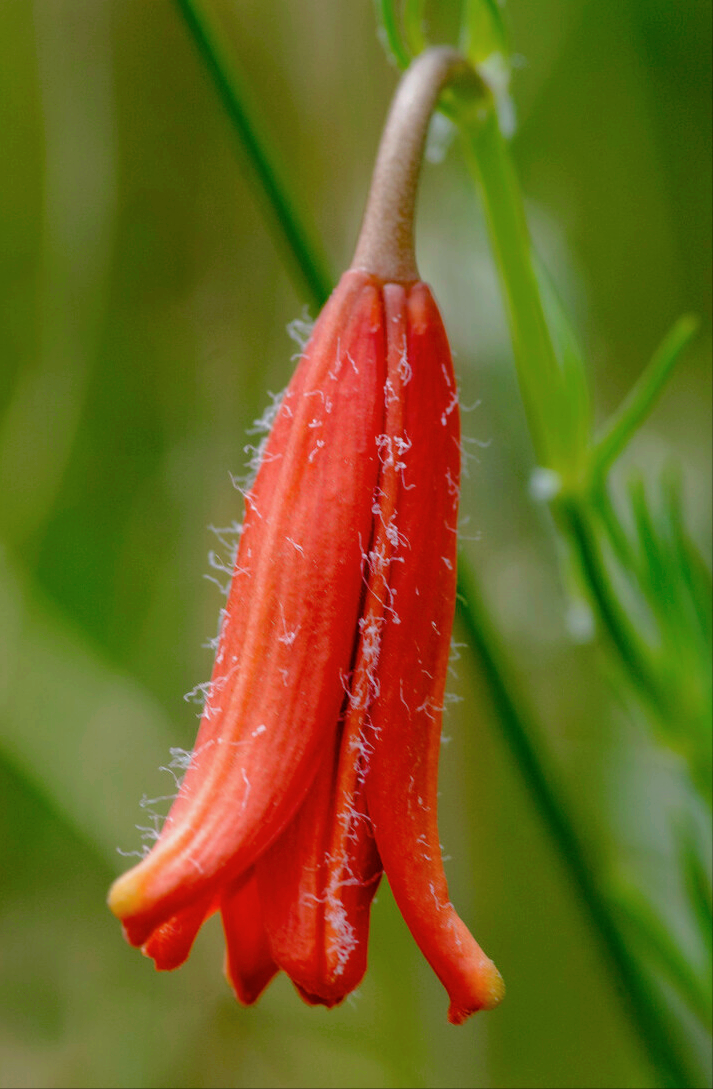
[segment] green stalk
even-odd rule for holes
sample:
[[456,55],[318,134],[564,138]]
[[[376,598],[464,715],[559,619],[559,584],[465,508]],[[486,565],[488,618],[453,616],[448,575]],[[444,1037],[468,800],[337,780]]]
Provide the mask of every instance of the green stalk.
[[405,69],[410,64],[411,56],[403,44],[393,0],[375,0],[376,15],[382,44],[393,62],[399,69]]
[[267,150],[267,140],[249,106],[246,94],[200,4],[194,0],[174,0],[184,20],[216,89],[246,156],[254,171],[258,190],[273,221],[273,227],[288,259],[299,290],[305,290],[315,307],[321,309],[331,290],[331,279],[315,239],[298,212],[287,187],[281,178],[275,162]]
[[[660,709],[668,706],[643,644],[619,606],[601,562],[591,526],[580,501],[581,482],[567,479],[579,467],[571,462],[572,451],[557,443],[556,436],[563,432],[563,413],[567,411],[559,368],[547,326],[541,295],[533,264],[528,230],[518,182],[508,147],[500,130],[495,109],[489,110],[488,117],[476,124],[461,124],[466,159],[482,193],[491,241],[506,301],[519,382],[536,453],[540,463],[557,469],[563,478],[562,499],[552,511],[565,521],[563,528],[572,539],[602,623],[623,662]],[[645,412],[656,393],[652,392],[691,331],[687,324],[675,328],[675,337],[654,360],[655,379],[646,379],[647,395],[636,398],[636,407],[625,411],[604,447],[607,452],[620,441],[633,416]]]
[[[471,120],[463,110],[459,118],[466,161],[481,191],[493,250],[507,306],[519,383],[535,450],[540,464],[556,469],[562,477],[562,498],[554,511],[575,546],[601,620],[620,656],[660,709],[668,703],[649,661],[647,651],[619,607],[601,563],[592,530],[578,497],[581,486],[568,444],[557,441],[567,407],[562,394],[562,378],[550,336],[531,254],[531,246],[520,190],[511,157],[493,107],[487,116]],[[695,1083],[665,1010],[660,1008],[628,951],[609,904],[591,874],[585,851],[569,816],[568,807],[538,754],[545,749],[534,741],[537,735],[512,696],[513,690],[498,660],[497,641],[488,626],[473,587],[467,588],[468,570],[461,564],[461,583],[471,606],[468,617],[462,608],[461,616],[477,649],[503,733],[562,857],[609,960],[631,1018],[666,1086],[685,1086]],[[673,353],[667,343],[666,359]]]
[[412,55],[416,56],[427,48],[427,43],[423,32],[425,0],[404,0],[402,22],[403,20],[404,36]]
[[669,1015],[657,1002],[649,984],[631,955],[613,916],[611,907],[594,876],[595,868],[589,861],[571,818],[568,805],[552,771],[541,755],[546,750],[540,734],[505,664],[497,636],[487,617],[470,566],[461,554],[459,558],[458,615],[472,647],[476,652],[505,741],[526,783],[542,819],[556,845],[579,897],[580,903],[599,938],[613,972],[617,989],[624,1001],[630,1018],[647,1047],[650,1059],[666,1087],[683,1087],[695,1084],[671,1025]]
[[504,139],[501,133],[495,109],[490,108],[485,117],[464,129],[463,147],[466,160],[482,191],[490,238],[504,293],[520,387],[537,458],[540,464],[561,471],[564,467],[562,458],[553,442],[561,422],[555,414],[559,401],[560,375],[546,320],[531,257],[528,229],[516,174]]

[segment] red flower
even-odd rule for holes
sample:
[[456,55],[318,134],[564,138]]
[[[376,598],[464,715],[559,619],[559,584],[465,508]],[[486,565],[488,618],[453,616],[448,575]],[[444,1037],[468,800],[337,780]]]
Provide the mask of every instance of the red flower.
[[449,1019],[457,1024],[475,1010],[495,1006],[504,992],[499,975],[449,903],[435,817],[442,708],[454,607],[460,443],[456,387],[444,328],[429,289],[412,275],[397,283],[358,266],[346,273],[321,314],[276,416],[254,484],[247,493],[245,519],[206,707],[189,767],[158,841],[147,857],[114,884],[109,901],[129,940],[167,969],[183,963],[202,921],[216,909],[222,914],[227,947],[227,974],[240,1001],[252,1003],[279,968],[287,972],[307,1002],[334,1006],[356,987],[365,972],[370,905],[384,869],[408,927],[451,996]]

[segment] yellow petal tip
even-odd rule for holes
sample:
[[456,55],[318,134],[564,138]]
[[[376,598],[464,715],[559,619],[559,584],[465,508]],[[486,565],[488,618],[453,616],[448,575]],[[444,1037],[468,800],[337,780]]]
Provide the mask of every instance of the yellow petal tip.
[[483,1009],[492,1009],[498,1006],[504,998],[506,991],[505,983],[499,971],[491,961],[491,968],[484,992],[484,996]]
[[467,1003],[453,998],[448,1013],[448,1019],[451,1024],[459,1025],[466,1021],[472,1014],[481,1010],[491,1010],[498,1006],[504,997],[506,989],[503,979],[493,962],[485,958],[479,968],[477,976],[477,984]]
[[116,917],[123,920],[139,912],[141,900],[139,882],[136,877],[134,870],[130,870],[116,880],[110,888],[107,900],[108,907]]

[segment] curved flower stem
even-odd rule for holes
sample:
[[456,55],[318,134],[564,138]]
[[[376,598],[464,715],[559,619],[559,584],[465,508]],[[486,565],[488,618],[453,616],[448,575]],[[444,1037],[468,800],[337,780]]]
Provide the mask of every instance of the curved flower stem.
[[366,270],[387,282],[407,283],[419,279],[415,260],[413,228],[416,196],[428,125],[441,91],[447,85],[460,81],[472,84],[476,92],[482,92],[482,84],[469,64],[453,48],[442,47],[427,49],[411,64],[399,83],[382,135],[361,230],[352,264],[353,268]]
[[[487,624],[467,561],[460,559],[458,610],[489,687],[499,723],[516,762],[546,824],[617,979],[619,992],[631,1019],[666,1087],[693,1085],[697,1079],[688,1072],[677,1041],[672,1038],[669,1018],[656,1004],[622,938],[609,907],[593,877],[581,841],[543,759],[544,746],[529,717],[520,706],[501,657],[492,627]],[[226,105],[237,134],[258,175],[278,225],[283,230],[285,242],[302,274],[301,278],[312,303],[319,306],[330,290],[325,277],[312,274],[320,266],[295,208],[269,168],[269,160],[254,125],[244,125],[247,114],[239,92],[223,58],[215,49],[195,0],[176,0]],[[531,298],[526,307],[544,356],[551,350],[542,332],[540,315]],[[519,295],[536,289],[525,264],[522,270]]]
[[273,219],[277,237],[283,245],[294,273],[318,310],[324,304],[331,290],[331,278],[317,244],[299,214],[267,148],[267,141],[249,107],[245,95],[212,27],[197,0],[175,0],[176,5],[187,26],[216,89],[247,158],[255,171],[257,186]]

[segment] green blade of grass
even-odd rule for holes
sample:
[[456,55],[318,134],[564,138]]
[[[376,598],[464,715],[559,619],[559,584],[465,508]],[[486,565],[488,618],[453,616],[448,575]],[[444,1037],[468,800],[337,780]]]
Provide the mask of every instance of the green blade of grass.
[[403,15],[404,37],[413,56],[417,55],[426,48],[427,44],[424,33],[424,14],[425,0],[405,0],[404,4]]
[[616,902],[623,917],[626,929],[630,930],[632,939],[643,947],[652,961],[659,964],[671,983],[703,1025],[708,1025],[711,1017],[711,996],[708,988],[675,941],[659,915],[636,888],[628,887],[617,891]]
[[461,46],[473,64],[478,64],[494,53],[509,54],[506,29],[501,11],[496,0],[465,0],[463,8]]
[[577,551],[586,583],[590,590],[600,619],[611,643],[628,672],[656,712],[666,718],[672,711],[669,693],[662,683],[648,648],[627,615],[611,585],[602,557],[594,525],[585,505],[577,500],[565,498],[558,508]]
[[504,139],[493,103],[470,119],[464,111],[459,110],[456,120],[461,130],[464,158],[482,198],[490,240],[505,302],[520,390],[538,465],[556,470],[565,479],[575,467],[566,442],[568,433],[560,427],[562,413],[560,372],[536,280],[524,207],[513,163]]
[[707,950],[710,982],[711,955],[713,954],[713,909],[711,879],[709,870],[705,866],[692,828],[684,824],[678,834],[678,843],[687,891],[701,938]]
[[294,274],[315,305],[320,309],[331,291],[331,279],[317,244],[297,211],[289,190],[281,178],[274,159],[267,150],[267,141],[248,103],[246,94],[201,6],[193,0],[175,0],[176,5],[187,26],[249,162],[254,170],[258,188],[277,229],[277,233]]
[[708,651],[713,637],[713,583],[710,570],[706,565],[702,556],[687,533],[683,505],[682,484],[679,469],[670,465],[664,472],[662,480],[662,490],[664,494],[671,536],[673,540],[679,568],[688,590],[692,608],[695,614],[700,638]]
[[592,455],[591,471],[593,481],[601,480],[609,467],[621,452],[651,410],[677,360],[698,329],[698,319],[692,315],[684,315],[677,321],[655,353],[649,364],[619,408],[614,414],[595,445]]
[[393,0],[375,0],[375,10],[381,43],[392,62],[400,69],[404,69],[409,65],[411,57],[403,42],[399,27],[399,21],[395,9]]
[[581,905],[599,939],[612,971],[617,991],[623,998],[630,1018],[665,1086],[678,1087],[695,1085],[696,1077],[690,1070],[668,1013],[659,1002],[630,952],[613,915],[611,906],[601,891],[569,812],[569,807],[556,783],[552,770],[543,759],[544,745],[538,740],[541,736],[505,664],[499,642],[486,615],[474,577],[462,555],[459,559],[458,594],[458,613],[487,685],[502,734],[534,800],[541,817],[557,847],[579,897]]

